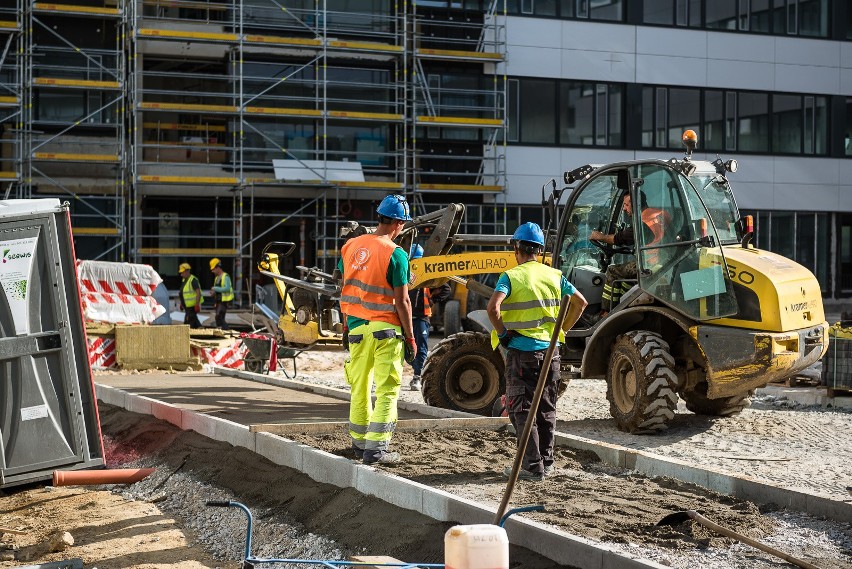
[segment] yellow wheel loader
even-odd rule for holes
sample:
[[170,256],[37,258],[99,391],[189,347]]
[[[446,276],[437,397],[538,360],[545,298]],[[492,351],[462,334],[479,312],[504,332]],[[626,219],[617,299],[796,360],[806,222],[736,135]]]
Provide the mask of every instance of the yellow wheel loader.
[[[585,315],[567,335],[561,351],[563,370],[576,377],[606,379],[611,414],[620,429],[634,433],[654,433],[669,427],[679,398],[695,413],[716,416],[732,415],[747,407],[754,389],[791,376],[819,360],[827,348],[827,331],[819,284],[810,271],[785,257],[754,247],[752,219],[741,217],[727,176],[738,168],[735,162],[693,160],[694,137],[686,137],[687,153],[683,158],[638,160],[602,165],[585,165],[564,174],[567,187],[557,190],[555,181],[545,204],[553,229],[547,232],[548,251],[542,260],[559,269],[590,302]],[[489,346],[490,323],[482,310],[466,315],[471,329],[445,338],[430,352],[421,375],[424,400],[430,405],[488,415],[504,391],[503,356]],[[516,264],[507,237],[457,234],[464,207],[453,203],[448,208],[412,221],[400,244],[409,248],[419,226],[431,225],[433,230],[424,244],[424,257],[411,262],[412,287],[433,286],[454,279],[503,272]],[[314,338],[331,333],[332,316],[322,319],[336,297],[330,275],[311,276],[320,283],[305,282],[310,270],[303,268],[303,279],[290,279],[290,288],[304,286],[315,298],[299,319],[298,302],[286,303],[281,319],[289,326],[326,322],[312,333]],[[620,248],[590,239],[594,230],[610,235],[629,226],[634,228],[635,245]],[[607,281],[607,267],[636,263],[633,276]],[[619,301],[605,316],[600,313],[604,291],[623,291]],[[493,246],[503,250],[451,254],[452,247]],[[467,289],[488,296],[490,289],[470,278]],[[270,255],[265,255],[261,271],[275,277]],[[622,205],[627,195],[634,206],[628,215]],[[663,221],[651,228],[644,222],[652,218]],[[565,206],[558,205],[563,194],[568,194]]]

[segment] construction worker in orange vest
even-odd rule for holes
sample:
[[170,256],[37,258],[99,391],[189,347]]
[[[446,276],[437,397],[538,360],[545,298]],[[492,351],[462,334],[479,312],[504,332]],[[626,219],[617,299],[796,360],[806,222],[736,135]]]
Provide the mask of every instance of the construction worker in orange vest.
[[[407,200],[402,195],[390,195],[383,199],[377,209],[379,224],[376,231],[352,239],[343,245],[339,267],[344,277],[340,300],[341,310],[346,316],[350,354],[344,365],[345,376],[351,387],[349,422],[349,431],[355,456],[367,464],[392,464],[400,461],[399,453],[389,451],[389,446],[397,421],[397,401],[401,386],[403,360],[412,363],[416,352],[408,287],[410,277],[407,253],[393,242],[401,232],[406,221],[411,220]],[[372,406],[371,391],[374,380],[376,402]]]
[[[605,281],[602,296],[601,312],[596,319],[604,318],[620,300],[621,297],[632,285],[623,281],[636,279],[638,274],[636,260],[620,264],[612,264],[607,267]],[[650,232],[645,247],[652,246],[662,241],[665,227],[671,223],[671,217],[668,212],[655,208],[643,207],[641,213],[642,224],[646,231]],[[599,231],[592,231],[588,239],[604,242],[609,245],[624,246],[633,246],[635,242],[635,235],[633,226],[629,225],[619,232],[612,234],[605,234]],[[623,198],[622,209],[628,220],[632,220],[632,206],[631,197],[628,192]],[[656,264],[659,257],[659,249],[650,249],[645,252],[645,260],[646,266]]]
[[[412,365],[414,375],[408,387],[413,391],[420,391],[422,386],[421,377],[421,372],[428,354],[428,339],[431,326],[430,321],[433,303],[439,303],[448,299],[452,292],[448,282],[439,287],[431,288],[422,287],[418,289],[408,291],[412,306],[412,316],[413,328],[417,349],[416,355]],[[411,251],[410,260],[418,259],[423,257],[424,249],[418,244],[414,244]]]

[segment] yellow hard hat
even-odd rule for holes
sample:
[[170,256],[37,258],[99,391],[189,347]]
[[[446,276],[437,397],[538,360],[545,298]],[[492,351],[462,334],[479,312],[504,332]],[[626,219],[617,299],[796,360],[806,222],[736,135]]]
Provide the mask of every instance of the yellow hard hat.
[[179,265],[179,267],[178,272],[181,273],[185,271],[189,271],[191,270],[191,266],[187,263],[183,263]]
[[209,263],[210,268],[211,272],[213,269],[221,264],[220,260],[217,258],[212,258]]

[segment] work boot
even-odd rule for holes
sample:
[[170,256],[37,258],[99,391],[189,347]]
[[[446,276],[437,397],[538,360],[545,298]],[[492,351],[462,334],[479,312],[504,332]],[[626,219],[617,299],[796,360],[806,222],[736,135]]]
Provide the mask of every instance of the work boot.
[[[519,480],[526,480],[530,481],[539,482],[544,479],[544,473],[534,473],[529,471],[522,468],[519,470],[517,478]],[[512,472],[512,468],[513,467],[509,466],[504,469],[503,474],[505,477],[509,478]]]
[[554,464],[549,464],[544,467],[544,476],[548,476],[552,474],[555,468]]
[[353,446],[352,450],[356,458],[356,460],[362,460],[364,455],[364,450]]
[[396,464],[401,461],[401,455],[397,452],[384,452],[376,458],[365,455],[363,461],[364,464],[369,465],[380,464],[385,465]]
[[409,385],[411,391],[420,391],[422,386],[422,384],[420,376],[416,375],[415,375],[410,383],[410,387]]

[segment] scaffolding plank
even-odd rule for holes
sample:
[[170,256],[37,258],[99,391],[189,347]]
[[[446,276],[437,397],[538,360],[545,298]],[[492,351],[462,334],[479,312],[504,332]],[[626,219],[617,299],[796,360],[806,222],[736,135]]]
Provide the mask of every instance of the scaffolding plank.
[[487,119],[477,118],[455,117],[421,116],[416,117],[417,123],[424,123],[448,126],[488,126],[499,127],[504,125],[502,119]]
[[61,153],[57,153],[35,152],[32,159],[41,160],[67,161],[78,162],[118,162],[120,158],[116,155],[104,154]]
[[101,88],[104,89],[119,89],[121,86],[120,82],[116,81],[81,80],[58,78],[36,77],[33,81],[34,85],[41,86],[76,87],[91,89]]
[[118,228],[107,228],[85,227],[72,227],[72,234],[76,236],[119,236],[121,233]]
[[15,180],[19,179],[19,177],[18,173],[14,172],[0,172],[0,180]]
[[490,52],[482,52],[459,50],[429,49],[423,48],[417,48],[417,54],[424,57],[455,59],[469,59],[476,60],[499,61],[504,59],[502,54]]
[[145,175],[141,175],[137,177],[137,181],[142,183],[189,184],[204,184],[227,185],[235,185],[239,183],[238,179],[234,177],[213,177],[191,176],[167,176]]
[[383,182],[373,181],[357,182],[341,181],[334,184],[342,187],[367,188],[375,188],[400,189],[404,186],[401,182]]
[[399,46],[374,42],[361,42],[349,41],[331,40],[327,43],[328,47],[366,51],[378,51],[399,53],[403,52],[403,47]]
[[384,113],[360,112],[346,111],[328,111],[328,117],[333,118],[363,119],[370,120],[395,121],[401,121],[404,116],[400,114]]
[[60,4],[50,3],[34,2],[33,7],[34,11],[45,12],[72,13],[90,15],[95,14],[100,15],[117,16],[121,15],[121,10],[115,8],[111,8],[88,6],[83,6]]
[[238,40],[238,35],[231,33],[201,32],[178,30],[172,30],[152,29],[142,28],[137,31],[137,37],[144,38],[170,39],[204,41],[227,42],[234,42]]
[[248,34],[244,36],[244,41],[247,43],[253,43],[279,45],[319,47],[322,46],[322,41],[318,39],[306,38],[284,37],[269,36],[261,35]]
[[279,108],[275,107],[265,107],[249,106],[244,109],[246,113],[262,115],[291,116],[301,116],[322,117],[322,111],[314,109]]
[[142,110],[184,111],[189,112],[214,112],[233,113],[237,111],[237,107],[228,105],[189,104],[175,103],[147,102],[142,102],[138,104],[138,108]]
[[226,127],[222,125],[187,124],[182,123],[148,122],[144,122],[142,127],[148,129],[171,130],[180,130],[196,132],[226,132]]
[[184,256],[215,256],[220,257],[237,256],[237,249],[211,248],[140,248],[136,252],[141,255],[161,255]]
[[0,96],[0,106],[17,106],[20,102],[19,98],[15,96]]
[[20,28],[20,26],[17,22],[9,21],[0,21],[0,29],[16,29]]
[[460,191],[483,192],[502,192],[504,187],[497,185],[487,185],[465,184],[417,184],[417,189],[424,191],[430,190],[437,191]]

